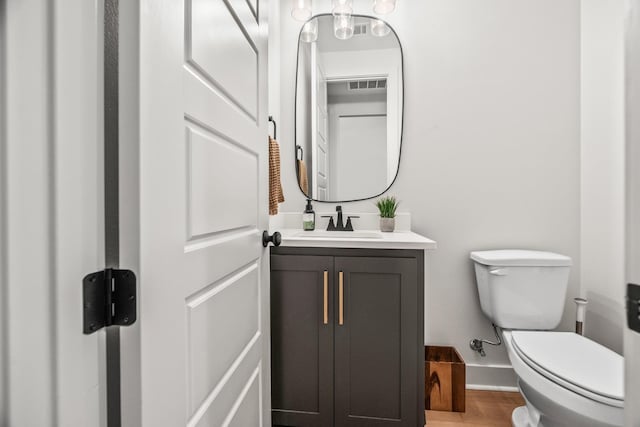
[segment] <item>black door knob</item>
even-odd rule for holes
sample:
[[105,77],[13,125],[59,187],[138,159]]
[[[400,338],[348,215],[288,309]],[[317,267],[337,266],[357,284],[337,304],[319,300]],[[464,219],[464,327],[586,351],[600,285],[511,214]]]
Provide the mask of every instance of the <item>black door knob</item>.
[[269,235],[267,230],[266,232],[266,229],[263,233],[262,238],[263,247],[267,247],[270,242],[275,246],[280,246],[282,239],[281,234],[278,232],[274,232],[273,235]]

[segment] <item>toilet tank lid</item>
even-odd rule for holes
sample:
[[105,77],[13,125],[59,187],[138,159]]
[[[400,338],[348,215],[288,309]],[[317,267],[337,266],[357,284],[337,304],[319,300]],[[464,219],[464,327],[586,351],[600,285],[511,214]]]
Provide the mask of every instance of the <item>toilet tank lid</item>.
[[571,258],[567,256],[551,252],[528,250],[512,249],[500,250],[478,251],[471,252],[470,258],[478,263],[490,266],[571,266],[572,262]]

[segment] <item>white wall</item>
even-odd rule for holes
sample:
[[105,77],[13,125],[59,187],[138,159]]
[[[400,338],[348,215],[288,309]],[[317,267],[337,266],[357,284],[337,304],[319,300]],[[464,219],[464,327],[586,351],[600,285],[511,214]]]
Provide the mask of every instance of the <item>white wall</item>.
[[5,121],[6,117],[6,64],[5,56],[6,52],[5,39],[6,41],[5,1],[0,6],[0,314],[0,349],[0,423],[6,423],[7,403],[8,394],[7,379],[8,370],[6,360],[8,348],[7,323],[6,319],[7,307],[7,286],[6,273],[7,269],[6,260],[7,247],[6,242],[6,180],[6,125]]
[[582,51],[581,66],[581,182],[581,292],[589,300],[585,328],[586,335],[620,353],[623,347],[624,303],[624,138],[624,0],[582,0],[581,17]]
[[102,149],[102,10],[97,2],[71,1],[62,4],[39,0],[20,1],[0,4],[0,36],[3,116],[0,120],[0,202],[2,237],[0,282],[3,300],[0,309],[2,336],[2,392],[0,408],[0,426],[103,426],[105,386],[100,375],[104,370],[104,332],[86,336],[81,333],[82,277],[105,266],[104,249]]
[[[388,18],[401,40],[405,57],[405,126],[399,177],[388,193],[399,196],[402,211],[412,212],[414,230],[438,241],[439,248],[430,258],[426,327],[429,342],[457,346],[468,364],[469,383],[512,386],[513,378],[509,369],[499,369],[509,364],[504,348],[488,348],[486,359],[471,353],[467,342],[474,337],[492,337],[491,326],[480,311],[473,271],[468,255],[471,250],[522,247],[556,251],[573,257],[574,263],[568,297],[579,295],[580,251],[580,1],[526,0],[431,0],[422,2],[400,2],[397,11]],[[280,109],[272,114],[279,118],[283,156],[282,176],[286,200],[281,210],[299,212],[304,208],[304,198],[296,186],[293,152],[293,111],[296,41],[300,24],[289,18],[289,2],[281,2],[281,42],[279,75],[272,77],[280,87]],[[344,204],[345,212],[375,212],[373,201]],[[562,327],[571,330],[574,319],[573,303],[568,300]],[[370,1],[355,1],[356,13],[370,13]],[[316,212],[333,211],[334,205],[316,203]],[[328,12],[328,6],[322,3],[320,12]]]
[[[640,283],[640,265],[637,261],[640,251],[640,123],[637,119],[640,114],[640,0],[627,0],[628,7],[626,33],[626,124],[626,196],[626,254],[627,258],[626,267],[626,279],[631,283]],[[625,327],[624,345],[625,355],[625,401],[633,403],[625,406],[625,425],[637,427],[640,419],[640,408],[637,404],[640,400],[640,366],[637,362],[640,358],[640,336],[634,331]]]

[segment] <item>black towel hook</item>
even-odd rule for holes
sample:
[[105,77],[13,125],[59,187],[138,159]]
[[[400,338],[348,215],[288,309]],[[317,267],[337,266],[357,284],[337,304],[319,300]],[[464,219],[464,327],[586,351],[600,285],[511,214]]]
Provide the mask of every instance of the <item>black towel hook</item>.
[[269,122],[273,123],[274,132],[273,135],[273,139],[277,139],[277,126],[276,122],[273,118],[273,116],[269,116],[268,119]]

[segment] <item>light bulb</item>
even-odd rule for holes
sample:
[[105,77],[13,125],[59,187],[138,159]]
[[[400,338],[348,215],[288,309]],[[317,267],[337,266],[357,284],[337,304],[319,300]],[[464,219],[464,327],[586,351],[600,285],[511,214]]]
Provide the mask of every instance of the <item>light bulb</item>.
[[332,0],[332,13],[334,16],[341,15],[351,15],[353,12],[353,0]]
[[334,31],[335,37],[339,39],[344,40],[348,39],[352,37],[354,32],[354,20],[353,16],[349,15],[339,15],[334,18]]
[[374,13],[379,14],[386,14],[390,13],[394,11],[396,6],[396,0],[373,0],[373,7]]
[[381,20],[372,20],[371,23],[371,31],[374,36],[381,37],[385,36],[389,34],[391,30],[389,26],[387,26],[385,22]]
[[312,6],[311,4],[312,0],[292,0],[291,5],[291,16],[296,20],[304,22],[308,20],[312,15]]
[[318,23],[316,18],[312,20],[305,23],[300,34],[301,41],[309,43],[316,41],[318,37]]

